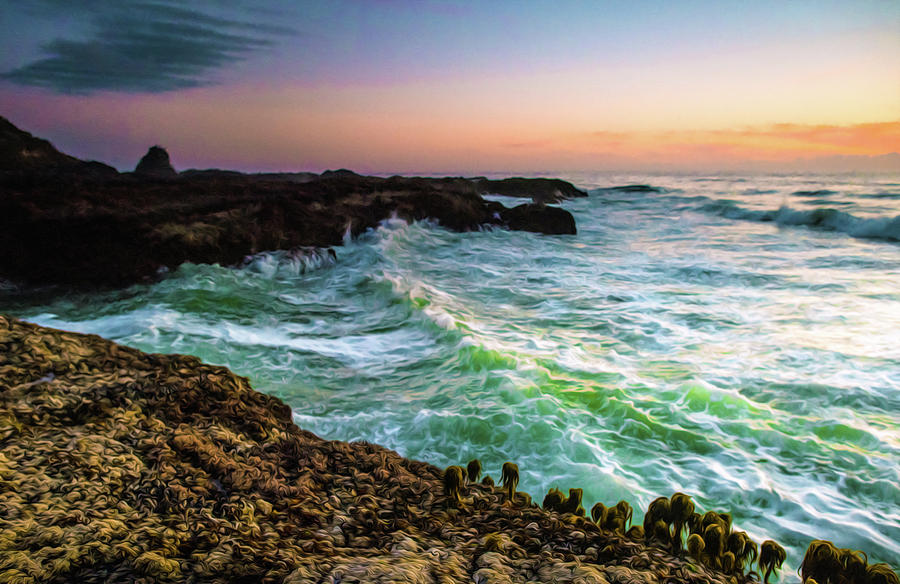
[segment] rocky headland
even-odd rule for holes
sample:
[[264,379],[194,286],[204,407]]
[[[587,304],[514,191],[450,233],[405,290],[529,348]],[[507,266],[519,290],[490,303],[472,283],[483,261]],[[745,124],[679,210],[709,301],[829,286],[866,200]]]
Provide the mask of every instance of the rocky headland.
[[[101,163],[85,162],[59,152],[48,142],[34,137],[0,117],[0,250],[0,278],[37,285],[120,286],[155,277],[161,269],[178,267],[182,262],[236,264],[249,254],[270,250],[341,245],[346,234],[357,235],[392,216],[408,220],[430,219],[449,229],[468,232],[489,226],[551,234],[576,234],[575,220],[567,210],[547,204],[586,194],[565,181],[550,179],[484,179],[363,176],[347,170],[313,173],[274,173],[254,174],[217,170],[176,172],[164,148],[152,146],[132,173],[121,173]],[[510,208],[481,196],[489,193],[530,198],[535,202]]]

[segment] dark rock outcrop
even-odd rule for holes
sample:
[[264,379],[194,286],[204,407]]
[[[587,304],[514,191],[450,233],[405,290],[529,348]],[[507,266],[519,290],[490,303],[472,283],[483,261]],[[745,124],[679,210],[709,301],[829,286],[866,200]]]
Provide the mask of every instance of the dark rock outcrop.
[[86,184],[77,180],[63,181],[37,179],[3,184],[0,193],[0,277],[28,283],[88,286],[119,286],[154,277],[160,267],[176,268],[182,262],[235,264],[251,253],[302,246],[340,246],[348,229],[356,236],[394,214],[406,220],[434,219],[446,228],[459,231],[476,230],[486,224],[501,224],[492,211],[495,207],[476,194],[470,184],[465,190],[449,183],[416,179],[385,179],[366,177],[332,178],[301,183],[243,177],[204,177],[175,180],[148,180],[132,175],[123,175],[115,180]]
[[[307,173],[247,174],[224,170],[192,171],[177,176],[163,148],[153,147],[132,173],[104,175],[82,170],[64,176],[24,171],[0,174],[0,277],[24,284],[56,284],[85,287],[116,287],[156,277],[161,268],[174,268],[183,262],[237,264],[247,255],[263,251],[308,246],[328,247],[342,244],[346,231],[355,236],[377,225],[393,215],[406,220],[433,219],[446,228],[458,231],[476,230],[488,225],[546,233],[574,233],[574,222],[567,211],[547,207],[510,210],[499,203],[486,200],[479,194],[483,181],[460,178],[380,177],[365,176],[343,169],[318,175]],[[537,196],[568,183],[538,179],[534,188],[527,178],[492,182],[523,195]],[[71,159],[40,140],[39,147],[67,160]],[[73,159],[80,169],[90,169],[92,164]],[[23,133],[11,126],[16,136]]]
[[576,234],[576,226],[573,216],[567,211],[558,207],[535,204],[523,204],[504,211],[501,216],[505,223],[510,229],[536,232],[555,235],[566,234]]
[[60,152],[48,141],[34,136],[18,128],[0,115],[0,172],[20,174],[24,173],[48,175],[64,173],[80,173],[88,177],[111,176],[118,174],[114,168],[96,161],[83,161]]
[[162,147],[157,145],[150,148],[146,154],[142,157],[134,171],[136,175],[155,178],[173,178],[178,175],[171,164],[168,152]]
[[309,172],[300,172],[252,173],[250,174],[237,171],[216,169],[189,169],[178,173],[180,177],[199,179],[234,179],[238,178],[247,179],[257,179],[267,181],[274,181],[300,183],[306,183],[318,179],[320,175]]
[[342,168],[335,170],[327,170],[323,172],[320,176],[322,178],[348,178],[359,177],[363,176],[351,170]]
[[248,174],[237,171],[217,169],[189,169],[180,172],[179,176],[187,178],[201,179],[223,179],[244,178]]
[[577,188],[569,182],[558,179],[536,178],[523,178],[515,177],[506,179],[492,180],[483,178],[475,179],[475,183],[479,193],[518,197],[531,197],[535,203],[551,203],[558,202],[568,199],[587,196],[586,192]]
[[521,498],[514,504],[506,502],[502,489],[480,484],[460,485],[459,500],[450,501],[443,488],[441,468],[404,458],[375,444],[326,441],[293,425],[291,409],[277,398],[254,392],[246,379],[190,356],[148,354],[96,337],[43,328],[0,315],[0,548],[0,580],[12,582],[445,582],[539,581],[565,583],[678,582],[688,584],[742,584],[754,580],[746,575],[725,575],[637,539],[600,527],[578,515],[545,511]]
[[597,189],[598,192],[609,192],[632,193],[660,193],[665,191],[662,188],[644,184],[632,184],[628,185],[623,185]]

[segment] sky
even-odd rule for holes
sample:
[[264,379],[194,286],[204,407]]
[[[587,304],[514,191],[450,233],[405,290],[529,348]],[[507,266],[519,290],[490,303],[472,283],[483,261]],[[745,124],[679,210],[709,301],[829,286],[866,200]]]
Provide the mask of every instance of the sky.
[[342,167],[370,173],[476,174],[490,172],[540,173],[558,171],[707,171],[878,168],[899,171],[900,133],[900,0],[536,1],[453,2],[388,0],[303,2],[294,0],[200,0],[190,3],[161,0],[37,0],[0,3],[0,115],[72,155],[131,170],[150,145],[164,145],[177,168],[228,168],[249,171],[317,171]]

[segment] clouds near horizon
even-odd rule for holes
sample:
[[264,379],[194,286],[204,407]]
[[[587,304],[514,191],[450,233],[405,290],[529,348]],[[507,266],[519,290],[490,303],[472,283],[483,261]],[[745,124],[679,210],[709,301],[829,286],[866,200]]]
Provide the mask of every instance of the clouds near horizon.
[[779,158],[786,154],[798,156],[819,154],[876,155],[900,151],[900,121],[842,125],[832,124],[807,124],[781,123],[730,129],[627,132],[596,131],[584,137],[581,142],[587,146],[616,149],[638,155],[654,150],[677,148],[683,150],[697,149],[699,145],[708,151],[718,151],[761,159]]

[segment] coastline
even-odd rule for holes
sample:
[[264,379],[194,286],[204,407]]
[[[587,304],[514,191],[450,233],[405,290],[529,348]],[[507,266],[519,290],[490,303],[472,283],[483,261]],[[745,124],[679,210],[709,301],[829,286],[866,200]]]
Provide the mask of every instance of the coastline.
[[[2,362],[6,426],[2,444],[20,458],[3,460],[3,478],[13,493],[1,493],[15,517],[2,532],[13,559],[1,569],[18,570],[19,563],[39,575],[31,555],[68,574],[59,579],[156,577],[174,579],[216,580],[240,571],[249,558],[262,558],[268,572],[242,575],[251,580],[372,579],[416,581],[414,571],[425,569],[451,581],[496,578],[601,581],[752,581],[753,575],[716,573],[726,565],[714,555],[708,562],[696,561],[643,537],[610,532],[571,512],[550,513],[526,504],[506,505],[502,489],[467,485],[460,509],[447,498],[441,470],[370,445],[323,441],[291,424],[290,410],[278,400],[260,395],[225,369],[206,366],[193,357],[148,355],[93,338],[11,321],[0,342],[16,345],[3,353],[18,362]],[[110,173],[92,163],[66,162],[77,167],[7,171],[2,177],[6,196],[0,204],[6,228],[0,241],[7,253],[0,274],[42,285],[116,287],[149,278],[184,261],[233,264],[254,252],[281,248],[297,254],[328,254],[327,248],[377,225],[383,218],[432,219],[457,232],[492,226],[552,233],[569,232],[550,214],[567,211],[545,205],[577,194],[551,179],[376,178],[339,170],[316,175],[253,175],[211,170],[164,176]],[[535,203],[510,209],[481,198],[485,194],[528,195]],[[146,539],[158,548],[135,546],[124,527],[149,523]],[[831,548],[839,565],[860,553]],[[33,441],[57,433],[67,438],[66,445]],[[321,473],[301,492],[294,490],[303,475]],[[196,533],[190,522],[191,508],[198,517],[210,510]],[[286,557],[276,554],[282,537],[292,538]],[[25,581],[58,578],[8,572]],[[196,542],[206,541],[208,554],[195,557]],[[70,494],[75,473],[84,492]],[[259,534],[277,538],[255,548]],[[63,515],[32,517],[63,507]],[[320,455],[300,460],[307,448]],[[226,533],[231,534],[224,552],[219,547]],[[189,388],[188,394],[171,394],[173,388]],[[108,486],[105,473],[120,482]],[[37,525],[61,528],[37,532]],[[208,572],[209,556],[219,562]],[[295,563],[304,553],[314,560]],[[340,469],[351,460],[356,470]],[[221,411],[217,399],[232,409]]]
[[717,573],[691,559],[602,528],[576,514],[547,511],[518,499],[514,506],[504,501],[503,488],[476,484],[465,485],[458,508],[445,493],[440,468],[406,458],[373,444],[326,441],[293,425],[290,409],[278,399],[253,391],[246,379],[188,356],[148,354],[90,335],[59,331],[0,316],[0,379],[4,388],[0,472],[4,487],[0,496],[9,514],[0,523],[0,572],[11,581],[133,581],[139,577],[162,581],[285,581],[454,582],[459,581],[652,582],[672,580],[695,583],[754,582],[750,576]]
[[[186,262],[234,265],[249,255],[265,251],[341,245],[347,236],[356,236],[394,216],[410,221],[428,219],[457,232],[494,227],[556,235],[577,233],[573,215],[552,203],[588,194],[565,181],[545,178],[523,179],[388,177],[363,176],[344,169],[317,174],[305,173],[245,174],[233,171],[213,170],[175,172],[164,149],[154,145],[131,173],[121,173],[101,163],[82,161],[57,151],[49,142],[35,137],[0,117],[0,245],[0,276],[16,283],[92,288],[119,287],[156,278],[158,274]],[[532,203],[510,207],[483,198],[483,193],[532,198]]]
[[[154,278],[160,269],[174,269],[183,262],[237,264],[246,256],[263,251],[341,245],[346,235],[357,236],[393,215],[408,221],[430,219],[453,231],[471,231],[489,226],[554,234],[575,234],[574,218],[562,208],[535,203],[510,208],[482,198],[474,182],[466,179],[388,178],[353,176],[320,177],[304,183],[247,177],[183,177],[160,180],[117,175],[103,180],[50,176],[8,177],[0,183],[7,194],[0,203],[0,246],[11,251],[0,262],[0,276],[29,283],[118,287]],[[518,190],[520,195],[533,196],[528,188]]]

